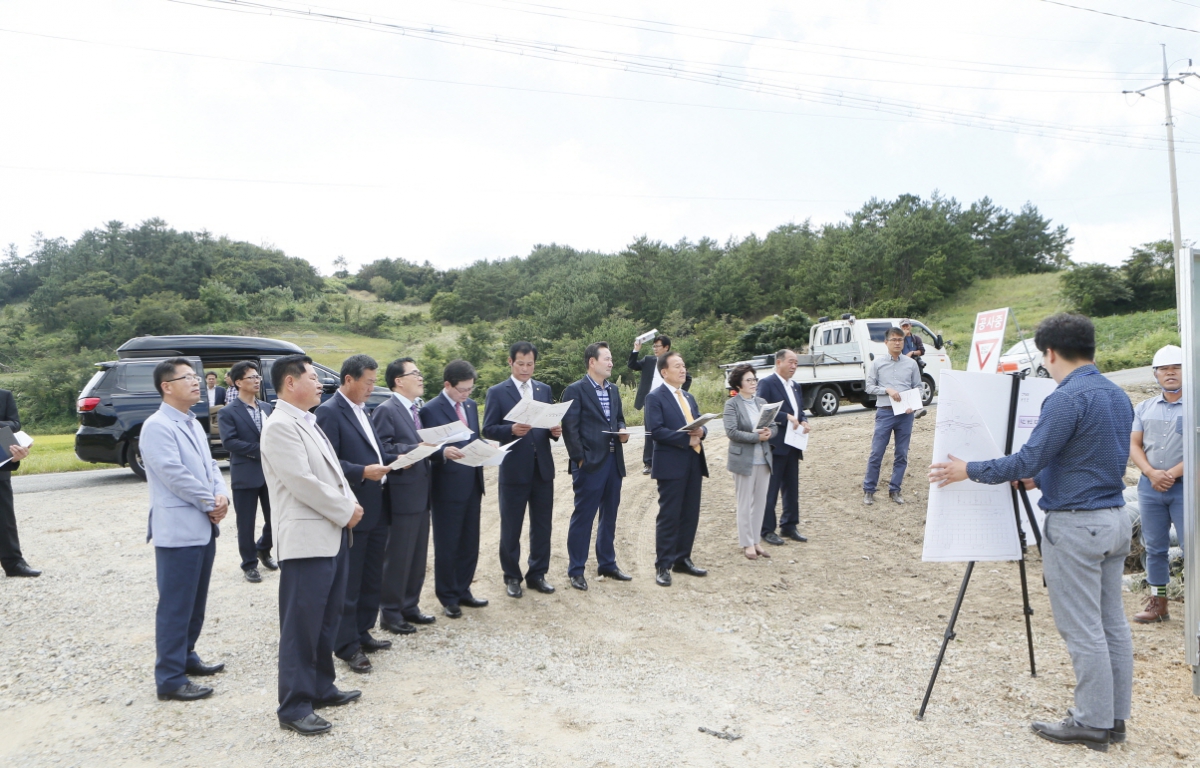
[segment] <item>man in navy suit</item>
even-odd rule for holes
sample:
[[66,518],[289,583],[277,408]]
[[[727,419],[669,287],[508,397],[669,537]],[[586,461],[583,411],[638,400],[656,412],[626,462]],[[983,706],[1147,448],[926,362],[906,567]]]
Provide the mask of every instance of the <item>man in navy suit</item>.
[[[430,528],[430,460],[422,459],[412,465],[389,475],[391,522],[384,562],[381,596],[381,627],[395,634],[412,634],[416,632],[415,624],[433,624],[436,618],[420,611],[419,600],[425,579]],[[371,415],[383,451],[401,455],[409,453],[422,443],[417,430],[423,427],[419,417],[420,399],[424,386],[424,379],[413,358],[405,357],[388,364],[385,375],[393,396],[375,408]]]
[[658,359],[658,370],[665,384],[648,394],[645,405],[645,427],[655,441],[651,477],[657,481],[659,493],[659,513],[656,520],[656,583],[661,586],[672,586],[671,570],[705,577],[707,571],[694,565],[691,554],[700,514],[702,478],[709,475],[702,443],[708,431],[704,426],[685,432],[679,430],[700,416],[700,411],[694,398],[682,389],[687,376],[685,362],[678,352],[667,352]]
[[[272,411],[271,404],[256,399],[261,385],[261,374],[257,362],[241,360],[231,368],[230,374],[237,396],[218,412],[219,435],[230,456],[231,487],[235,511],[239,551],[245,579],[253,584],[263,581],[257,567],[259,560],[270,571],[278,570],[278,565],[271,555],[272,539],[270,500],[261,464],[260,441],[262,426]],[[262,534],[256,544],[254,537],[257,508],[261,500],[264,522]]]
[[565,388],[561,400],[575,402],[563,417],[563,437],[567,448],[575,498],[575,504],[568,530],[569,576],[572,587],[586,592],[588,586],[584,573],[593,523],[599,510],[600,519],[595,544],[599,575],[621,581],[628,581],[632,578],[617,565],[614,543],[616,521],[620,500],[622,480],[626,473],[623,456],[623,446],[629,436],[609,433],[626,431],[619,390],[608,381],[613,365],[611,352],[606,342],[595,342],[586,348],[584,357],[588,372],[583,378]]
[[484,484],[483,467],[470,467],[457,462],[463,455],[460,448],[480,437],[478,407],[470,397],[477,374],[472,365],[465,360],[454,360],[447,364],[443,373],[443,391],[420,410],[419,416],[424,429],[461,421],[464,430],[471,433],[471,438],[447,445],[432,457],[431,492],[433,538],[435,550],[435,591],[444,608],[445,615],[456,619],[462,616],[461,606],[476,608],[487,606],[488,600],[473,596],[471,589],[479,556],[480,513]]
[[345,476],[364,511],[362,520],[357,524],[349,551],[349,565],[343,612],[335,643],[335,656],[347,661],[352,671],[363,673],[371,671],[372,664],[365,654],[390,648],[392,641],[375,639],[369,631],[376,623],[379,613],[383,563],[389,530],[390,515],[385,490],[390,463],[396,459],[396,454],[383,451],[381,442],[363,406],[375,389],[378,365],[374,359],[360,353],[345,359],[340,372],[341,384],[336,394],[315,409],[317,424],[326,435],[338,458]]
[[216,372],[208,372],[205,377],[208,403],[210,408],[219,405],[226,405],[227,389],[217,385],[218,379]]
[[[510,378],[490,388],[487,392],[483,431],[486,438],[505,444],[518,440],[500,466],[499,477],[500,536],[499,555],[508,596],[516,598],[522,597],[522,580],[537,591],[547,594],[555,592],[544,577],[549,568],[554,489],[554,470],[549,439],[558,440],[562,433],[561,424],[549,430],[505,421],[504,416],[523,399],[551,404],[553,400],[549,385],[532,380],[538,351],[530,342],[521,341],[510,346],[508,361],[511,371]],[[530,521],[528,570],[523,577],[520,565],[520,539],[527,505]]]
[[[638,359],[638,354],[642,346],[642,342],[635,342],[628,361],[628,367],[632,370],[642,372],[635,397],[634,406],[637,411],[643,409],[646,396],[663,383],[657,368],[658,357],[671,350],[671,339],[663,333],[653,338],[652,347],[653,354]],[[649,475],[651,470],[653,447],[653,439],[647,435],[644,442],[643,461],[643,475]],[[684,391],[690,390],[692,378],[689,373],[683,386]]]
[[[19,467],[19,462],[29,455],[29,449],[15,444],[9,450],[9,455],[0,451],[0,460],[6,458],[10,459],[0,467],[0,563],[7,577],[38,577],[42,572],[32,568],[25,561],[20,549],[11,480],[11,473]],[[18,411],[13,394],[7,390],[0,389],[0,427],[8,426],[14,433],[21,429]]]
[[779,523],[782,536],[800,542],[808,541],[798,530],[799,520],[798,486],[799,463],[803,458],[802,451],[784,442],[786,430],[794,426],[806,433],[811,430],[803,410],[804,402],[801,387],[791,380],[799,363],[796,353],[789,349],[781,349],[775,354],[775,374],[764,376],[759,382],[757,394],[769,403],[783,402],[774,420],[780,427],[770,441],[773,453],[773,467],[768,488],[761,538],[772,545],[781,545],[785,542],[776,531],[776,503],[782,489],[783,511]]

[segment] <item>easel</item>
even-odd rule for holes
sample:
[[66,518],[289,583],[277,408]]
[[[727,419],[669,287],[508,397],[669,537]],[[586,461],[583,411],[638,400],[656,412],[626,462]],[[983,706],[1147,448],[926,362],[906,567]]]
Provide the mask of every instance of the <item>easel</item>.
[[[1024,554],[1027,544],[1020,517],[1022,502],[1039,550],[1041,549],[1041,535],[1025,488],[1021,486],[1011,488],[1013,509],[1022,555],[1018,561],[1030,664],[1031,676],[1036,677],[1036,668],[1032,635],[1031,618],[1034,610],[1030,607]],[[956,638],[955,626],[975,562],[970,560],[967,566],[929,682],[916,718],[922,721],[949,643]],[[1020,383],[1024,377],[1022,373],[1011,375],[1012,385],[1011,389],[1005,451],[1005,455],[1011,455],[1014,438]]]

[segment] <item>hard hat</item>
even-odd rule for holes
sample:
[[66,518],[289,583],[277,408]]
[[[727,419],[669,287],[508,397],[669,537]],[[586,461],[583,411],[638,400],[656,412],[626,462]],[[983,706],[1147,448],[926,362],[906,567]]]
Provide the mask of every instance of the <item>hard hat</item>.
[[1157,368],[1170,365],[1182,365],[1183,357],[1183,352],[1180,346],[1172,345],[1166,345],[1157,351],[1154,356],[1152,363],[1152,368]]

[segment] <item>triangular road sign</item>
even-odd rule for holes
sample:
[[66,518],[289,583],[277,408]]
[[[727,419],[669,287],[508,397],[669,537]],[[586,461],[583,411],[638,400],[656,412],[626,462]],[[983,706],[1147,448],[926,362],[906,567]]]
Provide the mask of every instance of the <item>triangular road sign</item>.
[[992,352],[998,344],[997,340],[991,339],[977,341],[975,344],[975,349],[978,363],[980,370],[986,370],[986,364]]

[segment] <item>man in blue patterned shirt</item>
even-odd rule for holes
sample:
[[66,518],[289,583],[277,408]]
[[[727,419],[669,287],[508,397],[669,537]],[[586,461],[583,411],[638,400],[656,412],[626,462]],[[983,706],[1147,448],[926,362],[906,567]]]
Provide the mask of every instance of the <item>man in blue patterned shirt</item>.
[[1039,505],[1046,511],[1042,550],[1044,574],[1056,626],[1066,643],[1076,675],[1074,706],[1060,723],[1033,722],[1032,727],[1039,736],[1058,743],[1081,744],[1098,751],[1125,740],[1125,721],[1130,715],[1133,662],[1131,633],[1122,608],[1122,577],[1124,561],[1130,550],[1131,522],[1122,510],[1125,472],[1134,410],[1125,392],[1101,375],[1094,363],[1095,339],[1093,323],[1081,315],[1061,314],[1045,319],[1036,332],[1035,343],[1059,388],[1044,401],[1038,422],[1025,446],[1016,454],[990,461],[966,462],[951,456],[948,462],[932,464],[929,478],[940,486],[968,479],[987,484],[1020,481],[1043,492]]

